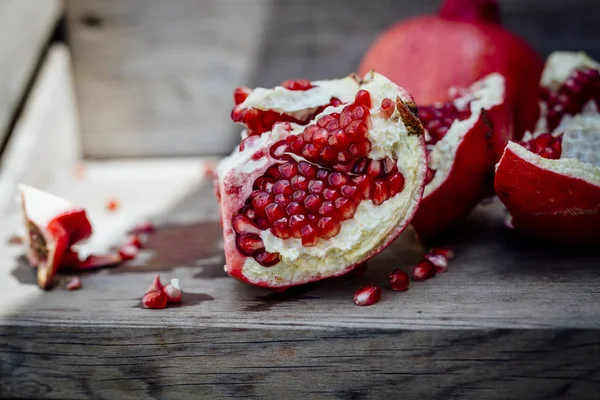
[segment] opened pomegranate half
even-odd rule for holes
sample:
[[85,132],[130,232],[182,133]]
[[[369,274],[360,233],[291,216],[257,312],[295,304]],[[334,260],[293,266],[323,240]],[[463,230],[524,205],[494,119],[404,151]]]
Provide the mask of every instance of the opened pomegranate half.
[[64,259],[71,254],[70,248],[73,244],[88,238],[92,233],[92,228],[84,209],[75,207],[66,200],[51,194],[26,185],[20,185],[21,202],[28,234],[26,236],[28,248],[27,254],[30,264],[37,269],[37,280],[40,287],[44,289],[50,288],[55,274]]
[[557,52],[550,55],[542,76],[541,120],[537,123],[538,131],[532,135],[527,133],[522,143],[510,142],[496,169],[495,188],[498,196],[510,213],[512,227],[530,235],[558,242],[577,244],[600,243],[600,115],[598,111],[600,104],[600,65],[582,53]]
[[[245,92],[233,112],[233,119],[242,122],[247,128],[243,144],[218,166],[217,171],[226,260],[225,269],[230,275],[252,284],[280,289],[346,273],[390,244],[409,223],[416,210],[422,194],[426,172],[426,158],[422,128],[412,96],[380,74],[369,73],[362,79],[356,76],[330,81],[289,81],[273,89],[257,89]],[[252,118],[237,115],[250,113]]]
[[510,107],[505,98],[505,81],[501,74],[494,73],[478,81],[465,90],[455,91],[455,98],[447,103],[436,103],[432,105],[419,107],[419,116],[424,125],[426,145],[428,156],[428,174],[423,199],[412,223],[416,229],[422,241],[426,241],[469,213],[482,198],[491,182],[494,166],[512,135]]

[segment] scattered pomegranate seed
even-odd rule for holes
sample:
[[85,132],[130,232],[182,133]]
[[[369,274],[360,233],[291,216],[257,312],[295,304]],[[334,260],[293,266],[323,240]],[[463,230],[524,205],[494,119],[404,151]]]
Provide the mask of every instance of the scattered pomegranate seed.
[[522,146],[536,154],[548,159],[559,159],[562,153],[562,135],[557,137],[553,137],[550,133],[542,133],[528,141],[524,142],[520,142]]
[[66,287],[68,291],[76,290],[80,289],[82,285],[81,283],[81,279],[78,277],[76,276],[71,278]]
[[385,119],[389,119],[393,113],[395,109],[395,105],[394,101],[388,98],[384,98],[381,103],[380,112],[381,116]]
[[164,287],[160,279],[160,275],[158,273],[153,279],[153,280],[150,286],[147,291],[148,292],[158,290],[163,290]]
[[440,247],[434,247],[429,250],[430,255],[431,254],[435,254],[440,255],[446,258],[447,259],[452,259],[454,256],[454,252],[450,248]]
[[126,241],[125,244],[128,245],[132,245],[140,249],[143,247],[143,244],[141,240],[138,235],[130,235]]
[[112,212],[116,211],[119,207],[119,204],[117,200],[115,199],[110,199],[106,202],[105,207],[108,210],[106,211]]
[[120,247],[119,246],[118,253],[121,259],[125,261],[132,260],[136,258],[139,252],[139,248],[133,245],[129,244],[125,244]]
[[436,273],[446,272],[448,263],[447,259],[443,256],[438,254],[425,254],[425,259],[434,265],[436,269]]
[[135,234],[149,234],[154,232],[155,228],[154,224],[149,221],[145,221],[140,223],[133,228],[130,233]]
[[368,306],[376,303],[381,299],[382,291],[380,287],[372,283],[360,287],[355,293],[354,296],[354,304],[361,306]]
[[168,297],[166,293],[162,290],[153,290],[148,292],[143,296],[142,300],[142,304],[144,308],[155,309],[162,309],[166,307],[168,301]]
[[425,260],[416,265],[413,269],[412,274],[412,279],[415,281],[422,281],[426,280],[435,276],[436,271],[436,267],[429,261]]
[[388,279],[390,283],[391,288],[396,291],[405,291],[409,289],[410,280],[408,274],[400,269],[396,269],[388,275]]
[[182,295],[182,291],[178,279],[171,279],[170,283],[164,286],[163,290],[166,294],[168,298],[168,302],[173,303],[179,303],[181,300]]

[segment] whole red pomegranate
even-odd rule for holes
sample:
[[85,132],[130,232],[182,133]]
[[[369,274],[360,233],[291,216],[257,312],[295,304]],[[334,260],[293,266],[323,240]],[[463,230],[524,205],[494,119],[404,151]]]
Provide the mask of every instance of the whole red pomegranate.
[[232,119],[246,127],[242,143],[231,156],[223,160],[217,169],[217,175],[227,272],[232,276],[255,285],[280,289],[346,273],[387,247],[410,223],[422,196],[426,172],[426,156],[422,125],[417,115],[416,105],[409,93],[381,75],[372,72],[361,78],[354,75],[341,79],[322,81],[288,81],[272,89],[236,90]]
[[600,65],[582,53],[555,52],[549,58],[542,77],[541,117],[534,134],[527,134],[521,143],[510,142],[497,167],[495,179],[495,188],[499,198],[506,206],[511,216],[509,225],[529,235],[554,241],[572,244],[600,244],[600,112]]
[[[359,73],[376,70],[412,93],[418,105],[449,101],[449,89],[453,87],[466,87],[475,81],[493,72],[500,72],[506,79],[508,97],[514,116],[514,130],[516,139],[520,139],[525,131],[532,130],[538,117],[538,87],[543,61],[528,44],[501,26],[498,2],[494,0],[445,0],[438,15],[421,16],[396,24],[381,35],[370,48],[360,64]],[[422,78],[415,77],[415,70]]]

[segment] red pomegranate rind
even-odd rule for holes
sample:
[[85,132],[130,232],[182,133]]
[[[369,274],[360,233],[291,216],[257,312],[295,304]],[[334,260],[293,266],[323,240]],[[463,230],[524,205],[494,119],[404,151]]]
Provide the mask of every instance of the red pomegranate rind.
[[[391,193],[402,192],[409,183],[395,176],[398,170],[394,162],[384,159],[361,161],[370,149],[364,153],[348,150],[349,156],[332,162],[322,153],[305,152],[307,147],[334,146],[339,142],[329,142],[338,128],[330,123],[340,123],[341,127],[350,126],[351,120],[342,123],[345,110],[356,114],[354,118],[364,119],[368,131],[371,125],[368,113],[374,119],[380,104],[371,104],[371,94],[358,91],[353,102],[317,117],[305,128],[292,124],[277,124],[265,135],[248,137],[243,149],[236,151],[229,159],[237,164],[219,168],[221,204],[227,272],[232,276],[255,285],[280,289],[346,273],[385,248],[408,224],[416,208],[416,198],[422,194],[425,169],[423,164],[417,164],[417,160],[425,160],[421,123],[414,113],[416,108],[410,96],[390,82],[397,94],[398,111],[389,122],[393,125],[401,117],[405,128],[404,135],[415,136],[408,147],[415,157],[405,165],[419,165],[411,174],[410,186],[406,194],[414,197],[415,204],[410,206],[404,219],[398,221],[399,215],[393,218],[394,228],[374,246],[365,248],[359,259],[335,267],[325,272],[306,272],[286,278],[274,276],[262,279],[260,269],[279,268],[279,256],[275,253],[268,253],[258,233],[268,231],[279,241],[298,240],[305,249],[337,235],[340,221],[352,217],[359,203],[366,201],[384,205]],[[258,276],[249,277],[244,271],[246,260],[253,258],[260,265]],[[362,187],[360,182],[367,178],[374,180],[373,186]],[[354,134],[347,131],[352,140],[359,142],[364,139]],[[321,139],[318,129],[328,130]],[[330,208],[339,219],[329,217]],[[297,146],[293,143],[300,138],[304,141]],[[390,181],[375,182],[390,176]],[[317,163],[312,166],[302,159]],[[296,222],[295,215],[304,216]],[[343,155],[344,150],[339,147],[338,152]],[[261,157],[253,157],[260,151]],[[300,210],[300,214],[290,210]],[[305,227],[299,223],[309,223]],[[405,98],[404,103],[398,96]],[[287,268],[287,261],[282,268]],[[351,147],[353,142],[346,144]]]
[[[503,81],[498,75],[492,75],[479,82],[475,83],[472,87],[484,94],[493,91],[499,91],[493,95],[496,100],[477,111],[478,116],[474,116],[469,112],[455,113],[462,125],[470,118],[477,118],[470,127],[462,128],[468,130],[453,148],[439,138],[432,137],[428,143],[436,147],[444,145],[447,152],[453,150],[455,154],[448,154],[452,160],[450,168],[443,180],[436,182],[432,180],[436,174],[444,173],[444,170],[430,171],[424,196],[417,213],[412,222],[421,240],[426,242],[468,214],[491,189],[490,176],[493,172],[495,163],[512,134],[509,107],[505,101]],[[448,132],[443,132],[443,136],[460,134],[459,128],[452,127]],[[465,91],[468,100],[469,91]],[[425,123],[426,127],[432,125]]]
[[[578,245],[600,243],[600,187],[582,179],[543,168],[526,159],[520,153],[516,143],[511,143],[507,148],[496,170],[495,187],[497,195],[507,208],[512,216],[512,223],[516,229],[532,236],[546,239],[556,242]],[[531,154],[527,157],[539,161],[541,157]],[[557,163],[570,160],[555,160],[548,163]]]
[[92,233],[92,227],[90,223],[85,210],[81,208],[74,208],[74,209],[67,211],[56,216],[50,223],[57,224],[61,226],[69,236],[69,246],[90,237]]
[[50,223],[47,229],[54,239],[54,243],[48,243],[48,249],[47,258],[41,261],[37,266],[37,277],[38,285],[43,289],[48,289],[52,286],[54,277],[60,265],[61,259],[69,247],[69,236],[60,224],[54,223]]

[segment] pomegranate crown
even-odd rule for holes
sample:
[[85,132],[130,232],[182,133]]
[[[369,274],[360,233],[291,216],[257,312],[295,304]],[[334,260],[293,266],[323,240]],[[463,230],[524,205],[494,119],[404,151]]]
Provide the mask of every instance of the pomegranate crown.
[[497,0],[444,0],[439,13],[442,18],[455,21],[468,22],[484,22],[501,24],[500,11],[500,7]]

